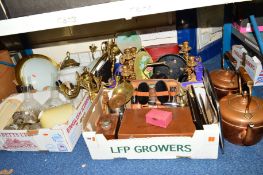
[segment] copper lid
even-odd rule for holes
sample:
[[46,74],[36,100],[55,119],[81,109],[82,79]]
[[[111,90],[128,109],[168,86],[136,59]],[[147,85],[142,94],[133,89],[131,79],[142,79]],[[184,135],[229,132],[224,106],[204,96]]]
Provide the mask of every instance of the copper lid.
[[232,94],[234,95],[230,95],[223,97],[220,101],[220,110],[224,121],[234,125],[242,127],[246,127],[250,121],[251,122],[256,126],[262,126],[263,124],[263,100],[256,97],[252,97],[249,106],[247,114],[246,112],[246,108],[248,101],[248,96],[246,95],[238,95]]
[[221,69],[219,70],[211,71],[210,74],[212,82],[214,86],[223,89],[238,89],[238,78],[236,74],[233,71],[229,70],[225,70]]

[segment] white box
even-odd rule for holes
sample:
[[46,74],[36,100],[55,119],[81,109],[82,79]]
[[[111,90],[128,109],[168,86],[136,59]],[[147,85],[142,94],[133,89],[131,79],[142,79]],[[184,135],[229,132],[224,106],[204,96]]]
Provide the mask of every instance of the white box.
[[[76,144],[81,134],[82,126],[81,122],[82,118],[86,113],[91,105],[88,95],[85,94],[77,104],[77,108],[76,109],[67,123],[68,124],[61,125],[55,128],[44,128],[37,130],[0,130],[0,150],[15,151],[39,151],[62,152],[71,152]],[[40,92],[34,93],[34,98],[42,104],[49,96],[47,91]],[[23,100],[23,94],[19,94],[17,95],[11,96],[5,100],[11,99]],[[4,102],[0,104],[0,110],[3,105]]]
[[[219,128],[218,123],[208,125],[204,125],[204,130],[195,130],[195,131],[192,137],[182,136],[178,137],[174,136],[160,137],[136,138],[122,139],[117,139],[107,140],[103,134],[96,133],[96,123],[99,119],[102,110],[101,99],[97,97],[94,101],[87,114],[83,119],[83,133],[82,133],[92,159],[112,159],[116,158],[139,159],[173,159],[182,157],[186,157],[194,159],[217,159],[218,155],[219,139]],[[204,95],[204,89],[200,88],[202,92],[200,93]],[[100,90],[100,95],[102,92]]]
[[[249,75],[250,77],[254,82],[254,86],[262,86],[263,84],[263,75],[262,64],[259,59],[255,56],[252,57],[248,55],[246,49],[241,45],[233,45],[232,48],[232,55],[237,62],[237,66],[236,69],[237,69],[241,66],[243,66]],[[246,59],[245,64],[245,66],[242,65],[243,59],[243,54],[246,54],[245,59]]]
[[237,69],[242,65],[243,59],[243,53],[247,54],[247,50],[241,45],[233,45],[232,48],[232,54],[233,58],[237,61],[236,68]]

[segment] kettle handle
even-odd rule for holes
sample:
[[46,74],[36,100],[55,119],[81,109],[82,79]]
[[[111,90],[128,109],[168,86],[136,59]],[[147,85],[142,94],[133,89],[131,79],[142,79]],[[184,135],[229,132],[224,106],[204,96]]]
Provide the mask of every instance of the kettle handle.
[[225,70],[223,69],[226,69],[224,67],[225,61],[223,56],[221,59],[221,69]]
[[245,67],[239,67],[239,71],[238,71],[240,75],[239,76],[239,80],[238,78],[239,84],[239,89],[241,94],[243,92],[241,82],[241,78],[245,81],[248,87],[249,91],[248,100],[245,111],[245,114],[249,112],[249,106],[251,101],[252,95],[252,91],[254,83],[253,81],[248,74],[244,68]]

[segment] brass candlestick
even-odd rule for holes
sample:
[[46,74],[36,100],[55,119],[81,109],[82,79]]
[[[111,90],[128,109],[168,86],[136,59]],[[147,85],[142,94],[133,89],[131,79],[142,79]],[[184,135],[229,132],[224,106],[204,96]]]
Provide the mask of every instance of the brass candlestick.
[[187,61],[187,66],[186,70],[188,77],[188,81],[196,81],[196,77],[194,69],[197,64],[196,60],[195,62],[195,57],[193,56],[189,56],[188,60]]
[[181,48],[179,52],[179,53],[183,54],[183,56],[185,59],[187,61],[189,57],[189,52],[192,48],[189,46],[189,42],[188,41],[184,41],[183,44],[179,45],[180,49]]

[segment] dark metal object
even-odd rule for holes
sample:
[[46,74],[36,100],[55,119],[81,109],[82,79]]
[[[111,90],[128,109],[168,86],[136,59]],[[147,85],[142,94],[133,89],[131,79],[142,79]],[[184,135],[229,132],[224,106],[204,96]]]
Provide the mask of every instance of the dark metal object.
[[165,55],[159,58],[157,62],[158,63],[164,62],[165,64],[166,65],[155,66],[153,69],[153,76],[157,76],[164,75],[168,78],[170,79],[174,79],[180,81],[180,82],[185,80],[187,79],[187,75],[185,74],[186,62],[183,57],[179,56],[181,55],[171,54],[167,54],[169,55]]
[[204,121],[205,121],[205,124],[209,124],[209,122],[206,111],[205,105],[202,97],[200,93],[199,95],[200,103],[200,108],[202,112]]
[[206,121],[205,117],[206,119],[206,117],[202,108],[202,107],[199,102],[198,97],[196,93],[193,84],[192,86],[191,84],[190,89],[191,87],[192,97],[197,108],[197,112],[200,114],[198,115],[202,125],[207,124]]
[[222,119],[220,111],[220,108],[217,96],[215,92],[215,90],[212,84],[212,83],[208,70],[204,68],[204,74],[203,79],[204,87],[207,93],[207,97],[208,96],[211,98],[213,109],[215,109],[217,119],[219,128],[219,136],[220,146],[223,154],[224,152],[224,137],[222,131]]
[[189,106],[191,112],[192,120],[196,128],[196,130],[202,130],[203,128],[202,124],[199,117],[199,113],[197,109],[197,106],[192,96],[191,96],[189,91],[187,91],[188,102]]

